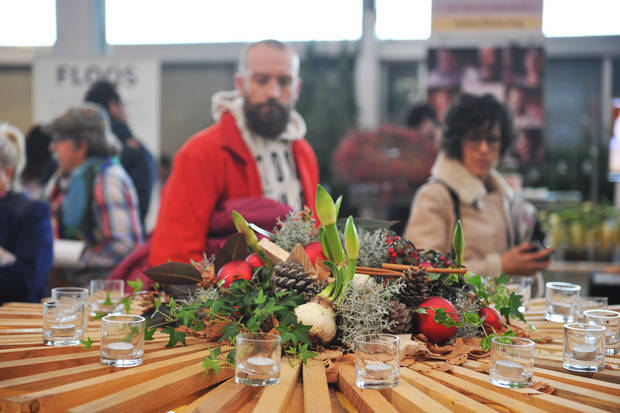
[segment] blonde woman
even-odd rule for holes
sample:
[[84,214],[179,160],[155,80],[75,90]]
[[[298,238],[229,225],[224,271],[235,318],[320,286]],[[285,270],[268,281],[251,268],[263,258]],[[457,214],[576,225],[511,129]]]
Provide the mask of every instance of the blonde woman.
[[9,301],[21,301],[38,302],[45,294],[47,277],[52,264],[53,246],[49,207],[45,203],[29,199],[22,194],[16,191],[20,175],[25,163],[24,137],[18,129],[5,123],[0,123],[0,304]]

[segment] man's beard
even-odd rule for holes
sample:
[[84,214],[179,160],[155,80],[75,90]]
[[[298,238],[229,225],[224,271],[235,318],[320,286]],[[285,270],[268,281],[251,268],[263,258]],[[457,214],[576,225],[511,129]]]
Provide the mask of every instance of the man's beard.
[[274,139],[284,131],[289,121],[290,113],[290,109],[286,107],[274,99],[270,99],[266,102],[251,104],[245,96],[243,108],[248,128],[253,132],[260,136],[271,139]]

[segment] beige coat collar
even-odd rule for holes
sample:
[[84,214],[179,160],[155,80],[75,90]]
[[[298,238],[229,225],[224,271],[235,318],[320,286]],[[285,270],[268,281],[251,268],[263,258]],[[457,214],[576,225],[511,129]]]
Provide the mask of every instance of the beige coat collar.
[[[487,193],[487,189],[481,180],[468,171],[462,163],[458,160],[447,157],[443,152],[440,152],[432,168],[431,173],[432,176],[443,181],[455,191],[462,202],[470,205],[475,203],[481,199]],[[490,171],[489,182],[489,187],[495,190],[512,201],[514,198],[514,193],[508,184],[495,168]]]

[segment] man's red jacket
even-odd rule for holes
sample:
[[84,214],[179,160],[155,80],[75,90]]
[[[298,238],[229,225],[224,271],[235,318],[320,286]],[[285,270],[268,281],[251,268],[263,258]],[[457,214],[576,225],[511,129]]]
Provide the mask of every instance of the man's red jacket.
[[[193,136],[178,152],[175,157],[171,175],[163,190],[156,226],[154,230],[149,260],[151,265],[158,265],[170,261],[180,262],[199,261],[206,249],[212,213],[218,203],[224,200],[247,197],[263,197],[263,191],[261,181],[255,160],[243,140],[234,118],[230,113],[225,113],[217,123]],[[315,195],[318,182],[318,165],[315,154],[308,142],[302,138],[293,142],[293,152],[305,201],[315,214]]]

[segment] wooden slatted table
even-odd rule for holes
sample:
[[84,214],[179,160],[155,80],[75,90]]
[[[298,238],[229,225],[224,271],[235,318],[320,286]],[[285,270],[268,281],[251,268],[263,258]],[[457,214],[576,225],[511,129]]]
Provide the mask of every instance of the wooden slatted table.
[[539,300],[534,302],[526,317],[540,332],[553,337],[553,343],[537,345],[534,381],[549,385],[555,390],[552,395],[533,389],[505,389],[491,385],[484,370],[489,360],[470,361],[446,371],[431,368],[434,362],[417,363],[407,368],[401,368],[401,384],[396,388],[382,391],[361,389],[355,386],[354,366],[340,363],[337,384],[328,385],[322,361],[312,360],[304,367],[283,362],[280,385],[263,388],[242,386],[235,383],[231,368],[205,375],[202,362],[212,344],[188,337],[187,347],[164,348],[169,336],[158,332],[154,340],[145,344],[144,365],[127,369],[107,367],[99,362],[99,321],[91,321],[85,335],[95,340],[91,348],[43,346],[41,337],[42,305],[10,302],[0,308],[0,412],[100,412],[165,412],[170,410],[188,412],[378,412],[417,411],[440,412],[533,412],[544,411],[587,412],[620,411],[620,356],[608,357],[605,362],[616,367],[589,375],[576,375],[562,369],[562,325],[544,321],[543,302]]

